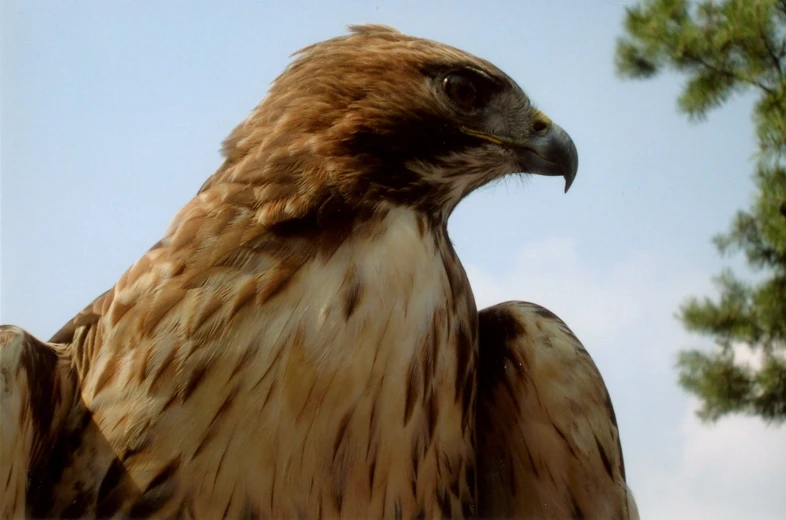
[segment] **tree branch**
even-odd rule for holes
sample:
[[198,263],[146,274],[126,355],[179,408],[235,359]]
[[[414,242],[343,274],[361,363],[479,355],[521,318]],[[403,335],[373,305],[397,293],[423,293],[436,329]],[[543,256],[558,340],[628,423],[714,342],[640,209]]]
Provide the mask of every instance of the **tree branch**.
[[781,56],[776,55],[771,45],[770,38],[765,34],[761,14],[761,0],[756,0],[756,23],[759,34],[765,48],[769,55],[774,66],[778,72],[779,79],[783,79],[783,73],[780,60]]
[[701,57],[689,51],[683,51],[682,55],[697,64],[717,74],[725,76],[731,79],[757,87],[770,95],[775,93],[771,88],[760,82],[743,76],[729,69],[721,68],[708,62]]

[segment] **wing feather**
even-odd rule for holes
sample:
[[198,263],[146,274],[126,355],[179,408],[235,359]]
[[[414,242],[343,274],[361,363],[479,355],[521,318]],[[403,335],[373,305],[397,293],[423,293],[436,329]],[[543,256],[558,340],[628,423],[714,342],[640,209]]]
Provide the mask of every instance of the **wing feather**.
[[600,373],[589,354],[569,328],[555,315],[543,307],[525,302],[508,302],[482,310],[479,315],[480,355],[477,426],[479,477],[479,503],[482,517],[537,518],[638,519],[637,508],[627,485],[617,423],[610,397]]
[[30,474],[36,470],[38,465],[47,459],[57,436],[74,405],[76,381],[72,371],[56,345],[49,345],[40,341],[20,328],[11,326],[0,326],[0,485],[0,518],[25,518],[26,491]]

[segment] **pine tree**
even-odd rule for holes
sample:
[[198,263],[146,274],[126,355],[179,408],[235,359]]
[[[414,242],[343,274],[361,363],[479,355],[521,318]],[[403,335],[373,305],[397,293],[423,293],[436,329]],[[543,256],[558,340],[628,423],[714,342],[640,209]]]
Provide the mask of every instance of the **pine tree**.
[[[623,78],[649,78],[665,69],[685,75],[686,82],[677,105],[691,120],[703,120],[709,111],[725,103],[733,94],[748,90],[757,94],[753,115],[759,146],[754,177],[756,196],[751,208],[737,213],[728,232],[715,237],[713,241],[721,255],[743,251],[749,266],[759,274],[757,282],[748,282],[727,269],[714,279],[719,291],[718,299],[690,297],[680,308],[678,316],[687,330],[712,337],[717,345],[712,351],[694,350],[680,352],[677,364],[681,387],[701,398],[702,406],[697,415],[705,421],[714,421],[732,412],[757,416],[769,423],[782,424],[786,419],[786,161],[786,0],[730,0],[724,1],[644,0],[637,5],[627,9],[624,36],[618,40],[615,60],[618,73]],[[750,349],[761,363],[746,363],[739,358],[740,349]]]

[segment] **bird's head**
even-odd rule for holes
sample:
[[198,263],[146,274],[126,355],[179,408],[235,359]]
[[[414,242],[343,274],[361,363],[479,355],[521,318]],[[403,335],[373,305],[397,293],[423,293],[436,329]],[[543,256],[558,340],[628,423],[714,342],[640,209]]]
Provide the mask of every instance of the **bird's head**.
[[506,174],[521,173],[563,176],[566,192],[575,178],[578,163],[576,147],[565,131],[534,107],[520,87],[494,65],[457,49],[428,40],[411,37],[385,26],[351,26],[351,34],[312,45],[300,51],[296,59],[274,82],[267,97],[225,143],[226,164],[207,184],[224,181],[253,183],[268,186],[268,191],[279,196],[289,193],[339,200],[350,207],[409,206],[426,212],[432,221],[444,223],[456,204],[471,191]]

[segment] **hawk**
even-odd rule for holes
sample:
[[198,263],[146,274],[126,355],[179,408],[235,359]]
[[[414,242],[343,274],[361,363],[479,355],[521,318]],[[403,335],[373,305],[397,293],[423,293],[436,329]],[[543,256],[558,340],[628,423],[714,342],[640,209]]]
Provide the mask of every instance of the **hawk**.
[[467,517],[636,518],[637,512],[626,483],[616,420],[602,377],[580,342],[554,314],[532,303],[509,302],[478,312],[468,279],[447,235],[447,220],[455,206],[474,189],[514,172],[563,176],[569,189],[577,170],[577,151],[566,132],[535,108],[519,86],[491,63],[449,46],[403,34],[386,26],[352,26],[350,34],[306,47],[273,83],[267,96],[224,142],[224,163],[177,214],[162,239],[47,343],[11,325],[0,329],[2,517],[374,518]]

